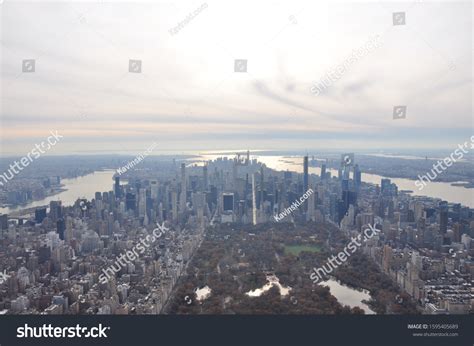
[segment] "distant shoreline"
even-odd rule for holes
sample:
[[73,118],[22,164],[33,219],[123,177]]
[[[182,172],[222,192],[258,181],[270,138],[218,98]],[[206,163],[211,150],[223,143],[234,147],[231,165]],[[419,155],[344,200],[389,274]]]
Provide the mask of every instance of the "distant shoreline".
[[51,191],[47,193],[43,196],[39,198],[35,198],[30,200],[25,203],[15,204],[4,204],[0,205],[0,208],[19,208],[24,207],[31,203],[59,194],[68,190],[63,187],[66,185],[61,184],[58,188]]

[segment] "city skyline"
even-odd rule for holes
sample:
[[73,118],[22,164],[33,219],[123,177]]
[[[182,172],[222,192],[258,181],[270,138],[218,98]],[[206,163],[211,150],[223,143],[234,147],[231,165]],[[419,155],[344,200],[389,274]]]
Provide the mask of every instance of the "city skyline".
[[[47,165],[48,177],[36,174],[6,194],[8,204],[25,200],[20,209],[0,215],[1,269],[5,267],[0,284],[0,314],[92,315],[223,314],[372,314],[468,314],[472,309],[472,281],[473,209],[460,203],[449,202],[438,197],[416,196],[398,186],[396,179],[381,178],[376,184],[364,181],[357,157],[352,153],[341,154],[338,161],[315,161],[306,156],[299,158],[299,170],[275,170],[248,154],[232,157],[219,157],[208,161],[203,165],[186,165],[186,160],[169,157],[151,162],[153,158],[145,158],[141,168],[134,167],[121,173],[106,171],[96,172],[94,189],[86,192],[87,180],[77,181],[83,188],[76,190],[76,196],[66,196],[71,188],[61,177],[77,174],[79,165],[75,162],[69,167]],[[30,196],[57,194],[57,198],[41,205],[28,204]],[[309,170],[316,164],[321,168],[318,175]],[[359,291],[351,287],[365,288],[362,299]]]

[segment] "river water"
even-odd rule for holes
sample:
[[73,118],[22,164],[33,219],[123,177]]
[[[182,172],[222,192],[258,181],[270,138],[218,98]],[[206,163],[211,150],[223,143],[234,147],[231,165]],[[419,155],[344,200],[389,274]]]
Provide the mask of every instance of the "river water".
[[61,200],[63,206],[72,206],[78,198],[85,198],[90,200],[95,197],[95,192],[103,192],[112,190],[113,182],[113,176],[116,171],[114,170],[105,170],[103,171],[98,171],[81,177],[68,179],[64,179],[60,182],[66,190],[55,195],[47,197],[41,200],[35,201],[22,206],[0,208],[0,213],[11,213],[22,209],[42,206],[47,205],[52,201]]

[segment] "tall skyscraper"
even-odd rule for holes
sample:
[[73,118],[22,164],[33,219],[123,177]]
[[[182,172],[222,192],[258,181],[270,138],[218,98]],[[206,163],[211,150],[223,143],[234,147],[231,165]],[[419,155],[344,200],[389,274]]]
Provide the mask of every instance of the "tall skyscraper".
[[237,187],[238,169],[238,165],[240,162],[241,161],[234,160],[232,168],[232,188],[235,190]]
[[[307,193],[305,192],[308,191],[309,185],[309,181],[308,170],[309,166],[308,161],[308,155],[307,155],[305,156],[304,157],[303,177],[303,193]],[[307,211],[308,209],[308,204],[306,200],[304,201],[303,210]]]
[[321,167],[321,180],[324,180],[326,175],[326,166],[327,168],[326,164],[323,163]]
[[126,202],[125,200],[126,206],[126,210],[136,210],[136,197],[134,193],[128,192],[126,195]]
[[252,215],[253,225],[256,225],[257,223],[257,217],[256,198],[256,194],[255,177],[255,173],[253,173],[252,176],[252,207],[253,211]]
[[47,208],[45,207],[41,208],[39,208],[35,209],[35,219],[36,223],[40,223],[46,218],[47,214]]
[[156,181],[154,180],[150,182],[150,196],[153,200],[157,200],[159,195],[159,183]]
[[177,204],[177,192],[174,190],[172,190],[171,195],[171,202],[172,206],[171,206],[173,222],[178,220],[178,215],[177,209],[178,211]]
[[121,177],[117,176],[115,178],[115,184],[114,191],[117,198],[121,198],[120,183],[120,178]]
[[203,174],[204,186],[204,190],[207,191],[209,186],[208,179],[208,167],[206,163],[203,167]]
[[145,216],[146,208],[146,189],[142,188],[138,190],[138,214],[140,217],[144,217]]
[[55,222],[61,217],[61,201],[51,201],[50,204],[50,209],[49,214],[50,212],[50,217],[54,223]]
[[59,234],[59,238],[62,240],[66,239],[65,238],[65,231],[66,227],[65,222],[63,218],[59,218],[61,219],[58,219],[56,225],[57,223],[57,233]]
[[354,184],[356,191],[358,191],[360,187],[361,183],[361,171],[359,168],[358,164],[357,163],[354,167],[354,171],[353,176]]
[[381,181],[381,191],[382,195],[389,195],[391,191],[391,180],[389,179],[383,178]]
[[304,156],[304,166],[303,175],[304,173],[303,180],[303,186],[304,194],[308,189],[308,155]]
[[440,203],[440,215],[439,213],[440,220],[439,225],[440,223],[440,232],[444,234],[445,233],[447,232],[448,220],[448,207],[447,203],[442,203],[444,202]]
[[314,221],[315,219],[315,195],[313,194],[311,194],[307,200],[307,212],[306,217],[307,221],[311,221],[310,220]]
[[3,230],[7,230],[8,228],[8,215],[6,214],[0,214],[0,229]]
[[185,163],[182,163],[181,166],[181,189],[179,205],[180,209],[180,212],[183,212],[186,208],[186,195],[187,191],[186,182],[186,170]]

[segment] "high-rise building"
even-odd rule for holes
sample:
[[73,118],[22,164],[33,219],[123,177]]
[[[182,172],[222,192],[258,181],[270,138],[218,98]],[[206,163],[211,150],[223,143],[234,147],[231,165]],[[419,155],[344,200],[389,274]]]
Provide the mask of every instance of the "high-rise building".
[[35,219],[36,223],[40,223],[46,218],[47,214],[47,208],[45,207],[41,207],[43,208],[36,208],[35,211]]
[[159,184],[156,180],[152,180],[150,183],[150,196],[153,200],[157,200],[158,199],[159,191]]
[[61,219],[58,219],[56,224],[57,226],[57,232],[59,236],[59,239],[64,240],[65,238],[65,231],[66,227],[64,219],[60,218]]
[[238,165],[239,161],[235,160],[234,160],[232,168],[232,188],[235,190],[237,187],[238,169]]
[[173,221],[177,221],[178,219],[178,209],[177,192],[174,190],[172,190],[171,195],[171,208]]
[[307,193],[306,192],[308,189],[308,181],[309,183],[308,174],[308,155],[304,156],[304,160],[303,175],[304,173],[303,180],[303,193]]
[[208,179],[208,167],[206,163],[203,167],[203,178],[204,186],[204,190],[207,191],[209,186]]
[[186,168],[185,163],[181,163],[181,188],[179,204],[180,212],[183,212],[186,208],[186,196],[187,192],[186,179]]
[[441,233],[445,233],[447,232],[448,220],[448,207],[447,203],[443,203],[442,205],[440,202],[440,222],[439,220],[440,227],[440,231]]
[[222,198],[223,203],[222,210],[225,212],[229,212],[227,211],[233,212],[234,210],[234,193],[223,193]]
[[144,188],[140,188],[138,192],[138,214],[140,217],[144,217],[146,212],[146,191]]
[[312,220],[313,222],[315,219],[315,196],[314,194],[310,194],[307,200],[307,212],[306,216],[307,220],[308,221]]
[[361,184],[361,171],[357,163],[354,167],[353,179],[354,181],[354,186],[357,192],[360,188]]
[[206,198],[206,193],[204,192],[197,192],[192,194],[192,199],[193,207],[195,208],[197,215],[199,225],[203,225],[203,219],[206,209],[207,211]]
[[136,198],[135,194],[131,193],[132,192],[127,192],[126,195],[126,210],[136,210]]
[[0,214],[0,229],[3,230],[7,230],[8,228],[8,215],[6,214]]
[[61,201],[51,201],[50,204],[50,217],[54,223],[55,222],[61,217]]
[[256,225],[257,223],[257,216],[256,197],[256,193],[255,178],[255,174],[256,173],[252,174],[252,213],[252,217],[253,225]]
[[115,182],[114,191],[117,198],[119,198],[121,197],[120,184],[120,177],[118,176],[115,177]]
[[391,190],[391,180],[389,179],[383,178],[381,181],[381,191],[382,195],[389,195]]
[[326,164],[323,163],[321,167],[321,176],[320,174],[321,180],[325,180],[326,176]]

